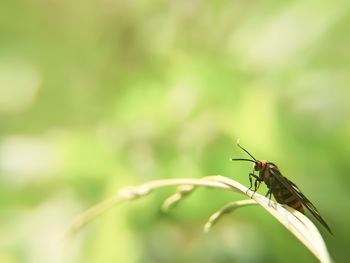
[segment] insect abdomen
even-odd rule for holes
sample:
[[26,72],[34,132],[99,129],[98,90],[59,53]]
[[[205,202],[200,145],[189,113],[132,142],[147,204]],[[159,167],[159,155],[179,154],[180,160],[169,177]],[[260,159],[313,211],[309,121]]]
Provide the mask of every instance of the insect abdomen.
[[302,213],[304,213],[304,210],[301,202],[295,194],[294,194],[286,188],[281,184],[277,184],[275,187],[274,185],[273,194],[275,198],[278,203],[285,204],[297,210]]

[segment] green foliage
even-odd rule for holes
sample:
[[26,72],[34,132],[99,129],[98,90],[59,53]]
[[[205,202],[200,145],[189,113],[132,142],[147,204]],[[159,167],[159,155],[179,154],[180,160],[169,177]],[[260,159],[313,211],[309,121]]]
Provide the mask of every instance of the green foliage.
[[[160,205],[169,192],[157,193],[155,199],[135,202],[129,207],[110,212],[84,230],[72,247],[62,250],[56,242],[74,217],[86,208],[112,194],[119,188],[156,179],[183,177],[196,178],[214,174],[221,174],[248,185],[249,164],[228,162],[229,157],[239,157],[243,154],[234,146],[237,138],[257,158],[275,162],[286,177],[291,179],[315,205],[334,231],[334,238],[321,230],[332,257],[337,262],[348,262],[349,227],[350,213],[342,203],[349,200],[350,110],[349,1],[183,1],[28,1],[2,0],[0,7],[0,262],[92,262],[316,262],[312,254],[264,212],[246,208],[226,217],[206,237],[200,233],[207,217],[232,199],[232,195],[200,190],[167,214],[160,211]],[[137,213],[139,220],[130,220]],[[252,215],[260,220],[251,220]]]

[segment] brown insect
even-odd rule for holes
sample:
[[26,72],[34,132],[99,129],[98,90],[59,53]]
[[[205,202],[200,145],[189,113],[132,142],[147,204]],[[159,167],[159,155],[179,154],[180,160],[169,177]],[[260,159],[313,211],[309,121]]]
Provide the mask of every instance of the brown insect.
[[277,202],[281,204],[285,204],[295,209],[304,214],[304,210],[303,205],[307,208],[316,219],[332,234],[331,230],[327,224],[321,216],[314,205],[304,196],[296,185],[292,182],[282,175],[278,168],[274,163],[263,160],[257,160],[246,150],[237,143],[238,147],[247,153],[253,160],[249,159],[244,159],[236,158],[230,160],[235,161],[249,161],[254,163],[254,170],[259,172],[258,176],[253,173],[249,173],[250,189],[252,188],[252,177],[256,178],[255,179],[254,184],[254,194],[257,190],[262,182],[266,184],[268,188],[268,193],[264,196],[269,196],[269,205],[270,203],[272,193]]

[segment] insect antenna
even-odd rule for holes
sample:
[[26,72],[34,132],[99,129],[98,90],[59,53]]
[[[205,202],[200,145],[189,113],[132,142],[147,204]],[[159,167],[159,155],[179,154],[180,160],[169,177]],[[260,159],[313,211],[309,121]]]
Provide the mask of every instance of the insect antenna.
[[256,161],[248,159],[234,158],[230,158],[231,161],[248,161],[256,163],[254,162]]
[[250,157],[252,157],[255,162],[257,160],[245,149],[241,146],[240,147],[240,143],[239,145],[240,141],[238,138],[237,145],[237,146],[247,153]]

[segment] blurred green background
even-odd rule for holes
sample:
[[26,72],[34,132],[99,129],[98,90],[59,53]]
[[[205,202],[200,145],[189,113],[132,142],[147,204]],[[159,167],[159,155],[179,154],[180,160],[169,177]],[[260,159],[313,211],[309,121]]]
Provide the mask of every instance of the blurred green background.
[[[88,226],[70,243],[64,247],[57,241],[76,215],[125,186],[140,184],[150,180],[177,177],[196,178],[219,173],[249,186],[248,175],[252,168],[250,163],[229,162],[229,157],[247,157],[234,145],[237,138],[256,158],[274,161],[286,176],[296,183],[317,208],[333,230],[333,237],[317,223],[335,262],[349,262],[350,226],[349,194],[350,178],[350,64],[350,1],[256,1],[142,0],[138,1],[114,0],[84,1],[2,0],[0,6],[0,263],[32,262],[88,262],[150,262],[317,262],[313,255],[280,224],[260,207],[245,208],[225,217],[206,235],[202,233],[202,227],[211,214],[230,201],[243,199],[240,195],[218,190],[200,189],[174,209],[167,213],[160,211],[161,202],[176,189],[167,187],[146,197],[114,208]],[[265,195],[266,186],[258,191]]]

